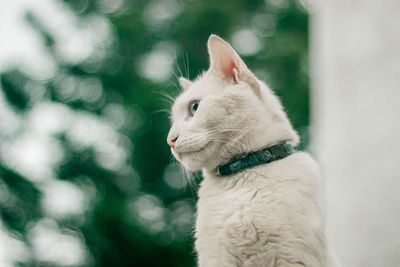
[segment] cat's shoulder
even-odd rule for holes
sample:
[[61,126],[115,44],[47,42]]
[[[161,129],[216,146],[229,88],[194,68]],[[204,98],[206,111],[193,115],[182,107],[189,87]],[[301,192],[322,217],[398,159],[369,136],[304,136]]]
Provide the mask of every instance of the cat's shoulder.
[[291,155],[288,159],[292,164],[294,164],[302,166],[308,166],[309,168],[313,168],[317,169],[319,168],[317,163],[310,153],[305,151],[297,151]]
[[289,179],[305,177],[313,177],[319,179],[320,175],[320,171],[319,167],[317,163],[314,159],[308,152],[301,151],[297,151],[289,156],[281,160],[276,161],[271,163],[264,166],[264,171],[276,177],[285,179],[285,178]]

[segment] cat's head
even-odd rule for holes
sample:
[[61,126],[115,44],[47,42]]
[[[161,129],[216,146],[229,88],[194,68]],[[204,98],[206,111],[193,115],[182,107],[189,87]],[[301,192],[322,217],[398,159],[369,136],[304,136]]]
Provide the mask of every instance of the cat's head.
[[168,143],[175,158],[183,164],[188,170],[196,170],[204,168],[210,170],[214,169],[219,165],[225,163],[235,156],[248,152],[257,150],[286,141],[294,145],[298,143],[299,137],[292,127],[278,99],[268,87],[257,79],[240,57],[229,44],[217,36],[211,35],[208,41],[208,51],[210,58],[210,69],[198,77],[193,82],[183,78],[179,79],[183,91],[174,102],[172,109],[172,125],[167,138]]

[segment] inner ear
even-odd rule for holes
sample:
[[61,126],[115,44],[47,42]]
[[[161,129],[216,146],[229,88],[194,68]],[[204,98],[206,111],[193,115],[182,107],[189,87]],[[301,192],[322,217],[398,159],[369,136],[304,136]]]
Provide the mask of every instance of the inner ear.
[[241,59],[229,44],[222,39],[215,35],[211,35],[208,41],[208,50],[210,58],[210,70],[216,75],[222,78],[227,79],[237,79],[240,75]]
[[210,58],[210,71],[215,75],[224,79],[233,81],[237,83],[244,82],[251,86],[251,87],[257,95],[260,95],[260,88],[259,83],[257,79],[253,73],[249,70],[244,62],[236,52],[229,44],[219,37],[215,35],[210,35],[208,42],[208,50]]

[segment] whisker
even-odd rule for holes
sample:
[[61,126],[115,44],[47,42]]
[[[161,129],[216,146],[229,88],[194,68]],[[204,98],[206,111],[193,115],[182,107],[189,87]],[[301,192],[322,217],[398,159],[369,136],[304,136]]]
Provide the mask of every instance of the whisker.
[[170,109],[159,109],[157,110],[156,110],[152,112],[153,114],[160,113],[167,113],[170,117],[171,113]]
[[168,103],[173,103],[175,100],[176,99],[167,93],[168,92],[162,91],[156,91],[156,95],[157,94],[162,97],[164,97],[160,99],[168,101]]
[[187,57],[186,55],[187,65],[187,77],[190,78],[190,70],[189,59],[189,55],[190,54],[186,53]]
[[181,76],[177,76],[176,74],[177,81],[179,78],[180,77],[184,77],[182,73],[181,68],[179,66],[179,62],[178,64],[177,58],[175,58],[175,62],[178,72],[179,70],[179,75]]
[[[175,89],[177,89],[178,92],[181,92],[182,89],[181,88],[179,85],[179,83],[177,83],[171,80],[171,82]],[[178,79],[177,76],[178,75],[175,75],[176,79]]]

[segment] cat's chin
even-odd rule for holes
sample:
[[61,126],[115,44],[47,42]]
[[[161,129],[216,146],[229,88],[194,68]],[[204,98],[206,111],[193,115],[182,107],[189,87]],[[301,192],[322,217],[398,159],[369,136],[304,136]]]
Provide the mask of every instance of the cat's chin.
[[171,151],[173,155],[187,170],[194,171],[200,170],[206,166],[207,159],[210,159],[215,152],[214,142],[210,141],[203,146],[201,148],[194,151],[186,151],[182,149],[178,148],[177,150],[173,149],[171,149]]
[[183,166],[184,166],[186,170],[191,171],[197,171],[202,169],[202,166],[201,166],[195,162],[193,161],[185,160],[181,160],[183,161],[180,161]]
[[172,149],[171,150],[171,151],[173,155],[187,170],[192,171],[196,171],[201,169],[205,166],[203,158],[205,158],[204,153],[204,151],[199,152],[179,153]]

